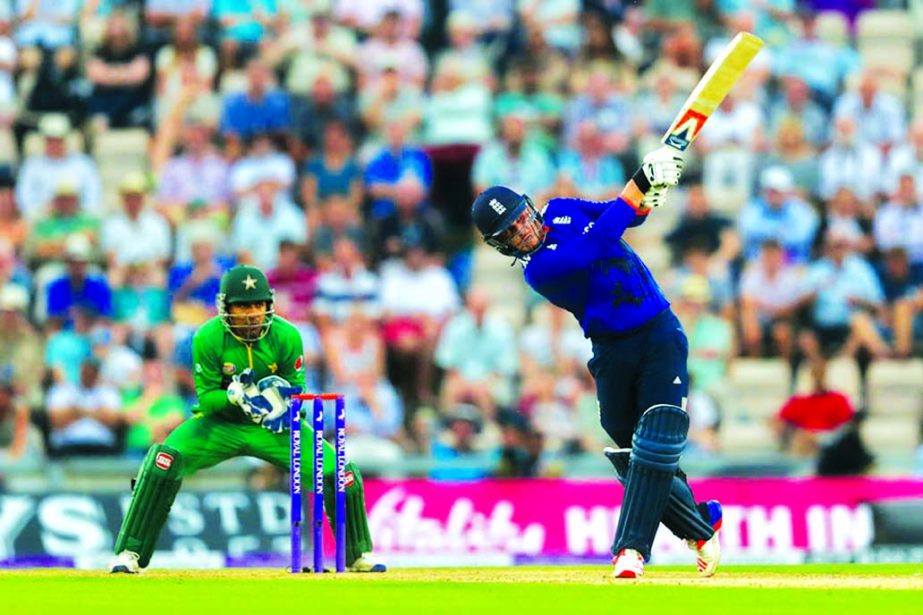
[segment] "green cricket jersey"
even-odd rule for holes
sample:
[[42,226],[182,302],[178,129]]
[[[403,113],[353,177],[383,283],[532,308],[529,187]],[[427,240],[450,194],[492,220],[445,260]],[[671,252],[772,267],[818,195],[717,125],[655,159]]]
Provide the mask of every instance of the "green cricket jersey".
[[256,342],[249,344],[236,339],[222,324],[220,317],[216,316],[205,323],[195,332],[193,342],[194,378],[199,403],[192,410],[197,414],[217,414],[233,422],[244,423],[252,422],[240,409],[228,401],[226,391],[234,375],[252,367],[255,382],[270,375],[277,375],[295,386],[304,387],[305,381],[303,367],[303,345],[301,335],[295,326],[278,316],[274,318],[266,335]]

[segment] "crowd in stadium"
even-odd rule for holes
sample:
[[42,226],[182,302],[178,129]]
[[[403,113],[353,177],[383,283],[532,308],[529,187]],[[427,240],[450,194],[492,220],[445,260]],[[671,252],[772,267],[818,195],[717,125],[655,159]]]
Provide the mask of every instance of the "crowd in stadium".
[[[24,459],[95,454],[141,454],[187,416],[194,401],[190,335],[213,314],[221,272],[238,262],[265,269],[276,293],[275,312],[302,330],[310,388],[346,392],[351,446],[392,460],[411,452],[451,460],[473,452],[495,454],[498,475],[535,475],[545,459],[601,447],[592,382],[585,367],[590,348],[570,315],[528,299],[523,328],[497,315],[477,276],[469,207],[477,191],[497,182],[528,193],[538,203],[555,196],[613,199],[638,164],[637,153],[660,138],[705,68],[736,30],[752,30],[768,44],[696,142],[683,185],[667,205],[675,222],[654,240],[670,247],[669,273],[657,273],[690,335],[692,439],[701,451],[717,451],[721,384],[734,357],[783,357],[793,368],[809,364],[819,393],[826,393],[824,358],[854,356],[863,375],[875,359],[910,359],[923,339],[923,123],[914,120],[907,72],[868,64],[850,39],[861,2],[841,3],[839,37],[818,32],[818,11],[830,2],[699,0],[433,0],[0,0],[0,419],[0,468]],[[779,416],[780,445],[811,452],[816,443],[783,434],[834,429],[863,407],[845,398],[792,399]]]

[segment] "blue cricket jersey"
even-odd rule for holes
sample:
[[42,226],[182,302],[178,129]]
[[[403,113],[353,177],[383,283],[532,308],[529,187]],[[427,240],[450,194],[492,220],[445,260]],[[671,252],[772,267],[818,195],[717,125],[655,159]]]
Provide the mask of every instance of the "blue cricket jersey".
[[552,303],[573,313],[580,323],[587,337],[625,334],[647,323],[668,308],[669,303],[647,267],[622,237],[626,229],[643,223],[646,217],[621,198],[611,201],[597,202],[568,198],[559,198],[550,200],[544,212],[544,224],[549,228],[543,246],[526,261],[524,270],[525,278],[529,285]]

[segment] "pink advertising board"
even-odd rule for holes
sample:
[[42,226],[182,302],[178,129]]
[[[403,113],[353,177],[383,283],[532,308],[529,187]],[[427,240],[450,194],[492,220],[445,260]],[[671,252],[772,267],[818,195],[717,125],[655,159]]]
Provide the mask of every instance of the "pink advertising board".
[[[371,531],[382,553],[423,558],[433,555],[606,558],[612,539],[623,491],[616,481],[577,481],[545,479],[471,482],[393,481],[369,480],[366,484]],[[723,503],[725,516],[721,537],[725,555],[745,557],[784,557],[795,552],[844,553],[860,550],[872,544],[874,533],[868,502],[923,497],[923,480],[846,478],[842,479],[711,479],[692,481],[698,499],[718,499]],[[654,562],[687,553],[684,544],[661,527],[653,551]]]

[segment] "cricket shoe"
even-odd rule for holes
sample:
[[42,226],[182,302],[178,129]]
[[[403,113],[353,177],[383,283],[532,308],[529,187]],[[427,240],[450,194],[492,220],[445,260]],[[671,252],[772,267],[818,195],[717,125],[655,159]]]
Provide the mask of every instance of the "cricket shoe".
[[347,569],[351,572],[382,573],[387,571],[387,566],[381,557],[371,552],[360,555]]
[[139,563],[139,554],[126,550],[117,555],[115,559],[112,561],[110,573],[133,574],[138,574],[141,570]]
[[644,573],[644,558],[639,552],[633,549],[623,549],[613,558],[614,570],[612,574],[613,578],[640,578]]
[[707,513],[707,519],[715,532],[709,540],[687,540],[689,547],[696,553],[698,571],[702,577],[710,577],[716,572],[720,559],[719,531],[722,525],[723,514],[721,504],[715,500],[711,500],[702,505],[703,513]]

